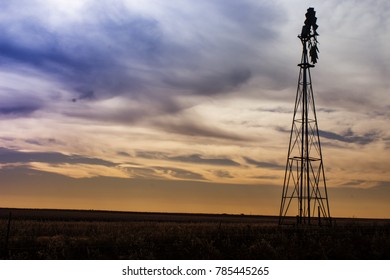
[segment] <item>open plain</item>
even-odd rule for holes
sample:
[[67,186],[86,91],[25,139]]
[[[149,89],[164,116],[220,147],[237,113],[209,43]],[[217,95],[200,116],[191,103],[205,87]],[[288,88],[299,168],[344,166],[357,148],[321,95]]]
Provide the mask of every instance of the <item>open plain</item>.
[[294,218],[291,218],[291,225],[278,226],[278,218],[271,216],[196,214],[150,213],[73,210],[3,209],[0,212],[0,250],[2,259],[59,259],[63,260],[74,259],[221,259],[390,259],[390,220],[370,219],[357,219],[335,218],[331,227],[317,225],[298,227],[294,226]]

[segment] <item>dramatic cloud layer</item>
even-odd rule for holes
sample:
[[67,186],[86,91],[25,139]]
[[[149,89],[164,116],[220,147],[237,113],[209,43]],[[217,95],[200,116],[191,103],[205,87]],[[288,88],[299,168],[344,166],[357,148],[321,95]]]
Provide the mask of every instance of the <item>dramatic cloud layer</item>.
[[[87,178],[102,182],[111,178],[146,186],[154,180],[165,186],[182,182],[189,193],[200,185],[211,191],[213,184],[221,193],[220,211],[229,212],[222,205],[239,191],[223,193],[222,184],[240,186],[247,191],[249,187],[267,186],[276,188],[282,184],[297,80],[301,46],[296,36],[301,31],[307,6],[315,6],[319,27],[319,63],[311,70],[328,185],[336,191],[352,186],[388,195],[385,189],[390,187],[388,174],[390,141],[389,51],[390,2],[385,0],[363,1],[318,1],[282,0],[274,1],[234,0],[112,1],[72,0],[66,1],[21,0],[1,2],[0,11],[0,146],[1,177],[17,171],[54,182],[72,178],[68,183]],[[261,204],[249,212],[262,213]],[[112,185],[105,185],[108,193]]]

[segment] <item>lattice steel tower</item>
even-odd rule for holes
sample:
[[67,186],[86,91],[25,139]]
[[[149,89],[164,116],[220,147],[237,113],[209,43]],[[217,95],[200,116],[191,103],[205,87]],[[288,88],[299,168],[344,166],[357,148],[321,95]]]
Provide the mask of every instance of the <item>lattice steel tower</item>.
[[315,107],[310,68],[313,68],[318,59],[317,36],[318,37],[316,20],[314,8],[308,8],[306,15],[305,25],[302,28],[302,33],[298,35],[303,47],[300,67],[298,83],[287,159],[282,195],[279,218],[279,224],[283,224],[287,223],[286,217],[291,216],[297,216],[296,224],[319,224],[323,223],[331,224],[331,220],[322,154]]

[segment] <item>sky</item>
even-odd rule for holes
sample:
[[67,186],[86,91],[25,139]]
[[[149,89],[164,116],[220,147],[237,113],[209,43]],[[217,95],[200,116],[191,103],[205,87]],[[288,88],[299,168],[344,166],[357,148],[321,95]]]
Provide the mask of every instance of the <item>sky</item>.
[[19,0],[0,2],[0,207],[87,209],[138,211],[278,215],[297,83],[302,46],[298,38],[308,7],[314,7],[317,12],[319,60],[311,72],[327,182],[331,216],[390,218],[390,123],[390,52],[390,2],[385,0],[362,1],[246,0],[171,0],[120,0],[116,1],[68,0]]

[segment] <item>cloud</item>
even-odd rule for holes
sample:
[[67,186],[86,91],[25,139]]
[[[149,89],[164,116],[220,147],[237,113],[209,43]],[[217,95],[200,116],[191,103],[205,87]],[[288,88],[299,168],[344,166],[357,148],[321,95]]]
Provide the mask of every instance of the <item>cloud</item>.
[[367,182],[369,181],[363,180],[352,180],[354,181],[349,181],[344,183],[343,186],[348,187],[348,186],[351,187],[363,187],[367,186]]
[[[54,25],[48,20],[39,16],[47,7],[42,3],[33,3],[25,2],[26,6],[31,8],[32,15],[25,15],[0,21],[0,60],[4,70],[18,72],[21,65],[26,68],[34,69],[34,73],[25,73],[32,78],[45,79],[56,83],[65,89],[66,96],[56,98],[55,102],[63,103],[69,100],[86,102],[120,95],[135,96],[145,99],[142,90],[148,83],[150,71],[143,72],[137,69],[138,65],[147,64],[153,51],[150,46],[154,40],[153,29],[158,29],[155,20],[127,14],[125,10],[120,13],[120,19],[112,18],[109,10],[105,12],[93,7],[89,7],[82,11],[89,20],[73,21],[65,21],[61,24]],[[9,108],[2,108],[1,112],[9,114],[11,112],[31,112],[37,107],[27,104],[23,106],[16,106]],[[29,96],[28,92],[14,84],[14,90],[17,99],[21,99],[22,95]],[[93,114],[87,116],[88,110],[83,114],[72,114],[84,118],[94,118]],[[54,103],[52,99],[41,100],[46,103]],[[46,106],[46,111],[52,111],[54,106]],[[24,103],[31,103],[31,99],[25,99]],[[37,87],[34,91],[40,91]],[[115,8],[110,11],[114,12]]]
[[143,151],[137,151],[136,154],[137,157],[148,159],[162,160],[179,162],[188,163],[208,165],[227,166],[240,166],[240,164],[230,159],[226,158],[213,158],[205,157],[199,154],[186,155],[176,156],[172,156],[166,153],[157,152]]
[[190,90],[195,93],[202,95],[211,95],[221,93],[230,92],[237,89],[242,85],[249,81],[252,74],[249,69],[228,69],[229,72],[221,73],[201,73],[198,75],[190,77],[182,77],[175,75],[175,77],[171,77],[164,80],[167,84],[179,89]]
[[233,178],[235,177],[231,175],[229,171],[225,170],[213,170],[212,173],[216,176],[220,178],[226,178],[231,179],[229,178]]
[[43,108],[43,104],[42,100],[38,97],[34,96],[30,96],[29,94],[24,93],[20,93],[17,91],[8,87],[0,87],[0,97],[1,101],[0,106],[0,117],[20,117],[29,116],[35,112]]
[[[189,170],[173,167],[151,166],[133,166],[138,164],[131,163],[132,167],[126,167],[127,163],[115,163],[97,158],[86,157],[79,155],[67,155],[56,152],[23,152],[4,148],[0,148],[0,164],[5,164],[0,169],[14,166],[23,166],[27,168],[60,174],[75,178],[93,177],[106,176],[111,177],[126,178],[130,177],[134,178],[163,179],[169,178],[191,180],[207,180],[200,174]],[[150,155],[140,153],[141,157],[157,159],[158,154]],[[166,160],[170,160],[167,156]],[[214,159],[215,162],[219,159]],[[36,145],[35,141],[33,144]]]
[[[338,141],[338,142],[349,143],[353,144],[366,145],[377,141],[381,139],[383,133],[378,128],[374,131],[370,131],[360,135],[355,133],[351,128],[347,128],[346,131],[340,134],[331,131],[319,130],[319,134],[321,138]],[[282,127],[276,127],[275,129],[279,132],[290,133],[290,130]],[[330,143],[325,143],[328,145]]]
[[82,178],[103,177],[124,178],[128,178],[129,174],[125,170],[121,169],[116,166],[110,166],[98,164],[94,161],[91,163],[55,163],[37,162],[33,162],[29,163],[29,168],[63,175],[74,178]]
[[[77,155],[67,155],[56,152],[27,152],[4,148],[0,148],[0,164],[4,164],[3,168],[17,164],[17,166],[25,166],[29,168],[55,173],[62,174],[75,178],[102,176],[125,177],[129,176],[135,178],[164,178],[194,180],[206,180],[204,176],[198,173],[188,170],[180,168],[164,166],[141,166],[136,163],[131,162],[131,167],[127,167],[130,163],[116,163],[102,159]],[[209,165],[232,166],[238,166],[239,164],[227,158],[204,158],[196,154],[188,156],[170,156],[167,154],[155,152],[138,151],[136,156],[140,158],[181,162]],[[29,139],[27,143],[41,146],[45,141]],[[127,152],[119,152],[123,156],[130,156]],[[227,174],[226,172],[224,178],[228,178]],[[221,175],[224,173],[217,173]]]
[[158,174],[153,168],[143,167],[127,167],[123,169],[125,169],[128,174],[129,172],[130,177],[135,178],[158,179],[160,179],[162,178],[161,174]]
[[128,157],[130,156],[130,154],[124,151],[117,151],[117,155]]
[[[248,63],[255,54],[267,58],[265,50],[260,53],[248,40],[254,38],[262,44],[268,44],[277,37],[274,24],[283,13],[265,1],[254,4],[250,1],[242,1],[238,4],[233,1],[228,3],[203,1],[191,2],[160,3],[158,13],[152,8],[136,13],[144,6],[150,7],[151,2],[130,6],[123,2],[112,3],[108,1],[95,2],[85,1],[76,8],[70,9],[71,15],[44,2],[32,1],[22,1],[25,8],[22,13],[12,4],[4,6],[4,13],[11,13],[13,17],[3,17],[0,21],[0,60],[3,68],[13,72],[22,65],[39,73],[41,78],[54,81],[66,89],[67,100],[90,102],[95,100],[109,99],[115,96],[124,96],[141,104],[141,108],[130,114],[129,119],[148,118],[145,112],[166,113],[175,113],[184,108],[176,99],[183,95],[214,95],[234,91],[249,81],[253,75],[253,71],[258,71],[252,63]],[[2,112],[31,112],[37,107],[26,106],[13,107]],[[96,118],[91,109],[82,114],[66,110],[67,114],[82,118]],[[170,126],[178,133],[185,133],[186,129]],[[182,17],[186,17],[186,21],[176,22]],[[103,109],[101,119],[107,118]],[[172,13],[172,6],[176,7],[174,17]],[[50,12],[51,17],[41,16]],[[23,89],[15,89],[21,94]],[[51,106],[46,106],[45,110],[50,110]],[[164,92],[159,92],[161,88],[165,88]]]
[[236,141],[246,141],[250,140],[250,137],[242,135],[237,134],[236,132],[230,131],[225,130],[219,127],[204,123],[201,117],[199,119],[195,120],[194,116],[181,115],[183,116],[172,117],[161,119],[156,119],[151,122],[154,127],[163,131],[166,132],[196,137],[214,138],[218,139]]
[[0,114],[2,115],[11,116],[27,116],[36,111],[41,108],[39,107],[41,106],[36,106],[33,104],[25,104],[27,105],[12,106],[6,105],[0,106]]
[[350,129],[348,129],[345,133],[341,134],[339,134],[332,132],[320,130],[319,132],[320,136],[321,137],[342,142],[349,143],[354,143],[358,144],[363,145],[369,144],[378,140],[379,136],[378,132],[370,132],[363,135],[357,135]]
[[198,154],[191,154],[193,155],[185,156],[177,156],[169,157],[166,159],[174,161],[191,163],[200,164],[214,165],[225,166],[240,166],[240,164],[230,159],[224,158],[205,158]]
[[141,167],[137,167],[131,166],[133,167],[123,167],[122,169],[126,170],[130,177],[134,178],[155,179],[171,179],[194,180],[206,180],[203,175],[192,171],[180,168],[170,167],[154,166],[146,167],[148,166]]
[[285,167],[281,165],[271,162],[265,162],[257,161],[248,157],[244,157],[244,160],[249,164],[254,165],[258,168],[273,169],[277,169],[277,170],[281,169],[285,169]]
[[112,162],[96,158],[89,157],[85,157],[80,155],[66,155],[61,153],[55,152],[23,152],[15,150],[4,148],[0,148],[0,163],[8,164],[15,163],[25,163],[38,162],[52,164],[76,164],[99,165],[109,167],[113,167],[117,165]]
[[136,153],[136,157],[138,157],[148,159],[166,159],[168,158],[168,154],[160,152],[146,151],[137,151]]
[[174,178],[188,180],[205,180],[205,179],[202,174],[197,173],[187,170],[178,168],[164,167],[154,167],[155,170],[157,170],[157,172],[161,172],[166,175],[170,176]]
[[55,144],[63,145],[65,144],[61,141],[57,139],[53,138],[37,138],[33,139],[26,139],[25,142],[26,143],[38,146],[43,146]]
[[[213,138],[219,141],[252,141],[251,135],[223,128],[219,123],[210,121],[206,115],[187,110],[201,104],[231,98],[231,95],[250,96],[246,91],[256,86],[256,90],[280,88],[280,83],[284,83],[285,70],[273,70],[268,65],[272,62],[275,53],[273,49],[280,36],[277,24],[285,24],[281,19],[286,16],[286,10],[266,1],[231,1],[227,3],[218,1],[179,1],[156,3],[148,1],[131,5],[124,1],[111,2],[107,1],[86,1],[62,9],[40,1],[22,1],[27,9],[20,11],[12,4],[4,6],[4,12],[15,16],[0,18],[0,69],[18,76],[22,81],[27,77],[33,80],[45,81],[48,85],[33,85],[32,92],[16,83],[9,85],[14,91],[17,101],[0,112],[8,117],[23,116],[38,112],[34,118],[54,117],[61,123],[76,119],[80,122],[146,127],[164,133],[181,135],[185,137]],[[47,18],[42,14],[51,14]]]

